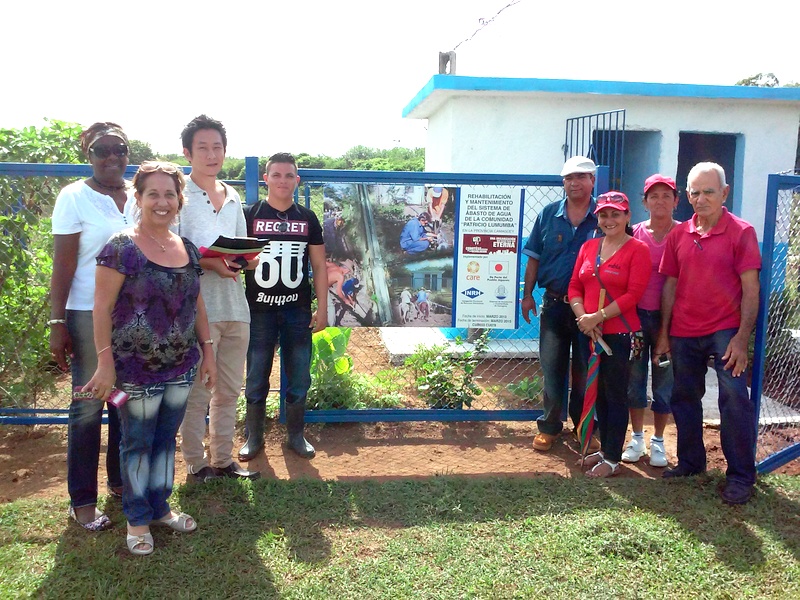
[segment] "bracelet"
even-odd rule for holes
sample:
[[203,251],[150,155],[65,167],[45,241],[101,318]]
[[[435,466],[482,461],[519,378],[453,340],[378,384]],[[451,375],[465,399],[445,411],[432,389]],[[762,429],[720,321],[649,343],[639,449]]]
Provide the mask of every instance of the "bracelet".
[[97,352],[97,356],[99,357],[102,353],[111,348],[111,345],[109,345],[105,347]]
[[209,339],[204,341],[200,344],[204,345],[209,344],[213,346],[214,342],[213,339]]
[[601,310],[600,311],[604,322],[608,318],[604,309],[605,308],[601,308]]
[[573,307],[577,306],[581,304],[580,302],[575,302],[570,305]]
[[47,321],[47,325],[50,326],[57,324],[66,324],[66,320],[62,318],[63,319],[52,319]]

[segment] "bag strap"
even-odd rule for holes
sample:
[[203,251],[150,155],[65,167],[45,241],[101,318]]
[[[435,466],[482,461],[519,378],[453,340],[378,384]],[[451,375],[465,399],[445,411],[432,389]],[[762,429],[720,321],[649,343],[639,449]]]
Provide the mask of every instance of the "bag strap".
[[[601,254],[604,238],[601,238],[598,245],[598,249],[594,267],[594,273],[602,289],[606,290],[606,295],[609,301],[609,304],[614,302],[614,299],[604,284],[600,275],[599,269],[601,262]],[[619,316],[629,333],[634,332],[621,312]]]

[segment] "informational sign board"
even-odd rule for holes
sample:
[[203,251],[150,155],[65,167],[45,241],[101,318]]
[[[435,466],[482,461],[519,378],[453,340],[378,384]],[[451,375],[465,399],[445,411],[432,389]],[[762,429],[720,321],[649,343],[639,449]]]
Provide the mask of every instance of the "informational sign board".
[[519,252],[523,189],[515,186],[461,186],[456,221],[456,273],[453,299],[455,327],[509,329],[517,328],[517,292],[519,276]]

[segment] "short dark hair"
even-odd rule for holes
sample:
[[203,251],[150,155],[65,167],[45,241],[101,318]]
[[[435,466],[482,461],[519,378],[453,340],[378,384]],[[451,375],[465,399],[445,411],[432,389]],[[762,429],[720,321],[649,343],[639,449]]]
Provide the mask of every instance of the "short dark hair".
[[265,168],[265,174],[269,175],[270,168],[273,164],[278,163],[286,163],[294,165],[295,173],[297,173],[297,166],[295,157],[291,153],[281,152],[272,155],[269,158]]
[[222,123],[202,113],[201,115],[191,120],[184,128],[181,134],[183,148],[187,149],[191,154],[193,140],[197,131],[205,129],[211,129],[219,132],[222,139],[223,149],[227,151],[227,137],[225,128]]

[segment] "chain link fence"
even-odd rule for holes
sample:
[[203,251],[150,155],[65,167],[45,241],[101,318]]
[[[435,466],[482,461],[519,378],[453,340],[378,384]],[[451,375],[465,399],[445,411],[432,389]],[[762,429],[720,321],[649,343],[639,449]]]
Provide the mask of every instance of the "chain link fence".
[[0,177],[0,221],[3,233],[0,239],[0,284],[2,291],[0,298],[0,407],[17,410],[23,415],[41,409],[66,409],[69,394],[57,394],[58,368],[50,360],[48,329],[46,323],[49,318],[49,280],[52,269],[52,236],[50,232],[50,219],[55,199],[61,188],[76,179],[49,175],[34,177],[9,175]]
[[767,283],[766,290],[762,292],[762,308],[756,334],[753,389],[754,398],[760,399],[757,452],[760,471],[769,471],[800,455],[800,176],[771,176],[767,202],[762,278],[762,291]]

